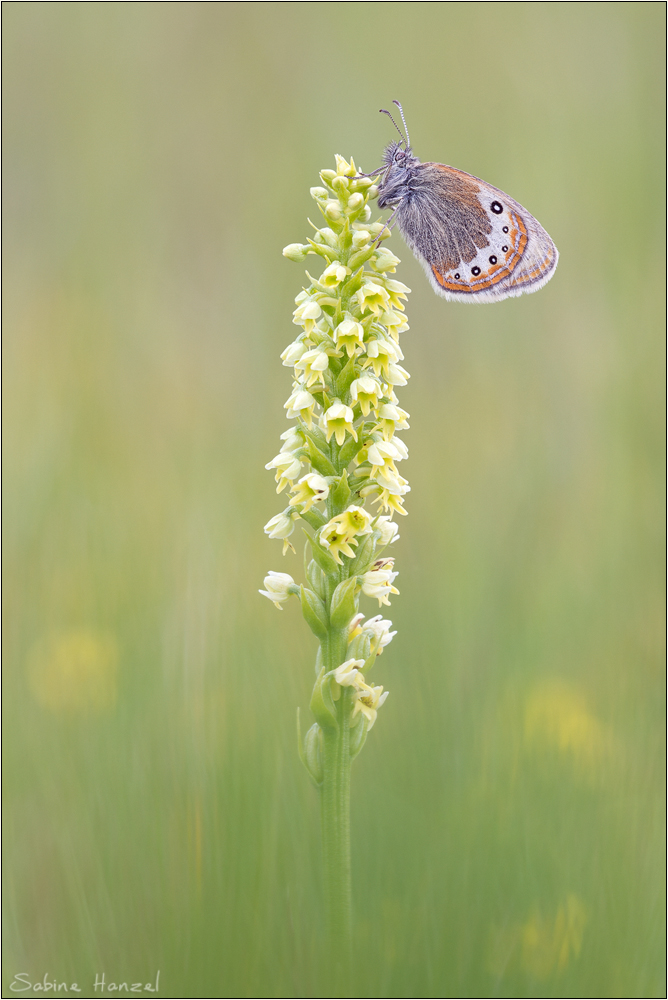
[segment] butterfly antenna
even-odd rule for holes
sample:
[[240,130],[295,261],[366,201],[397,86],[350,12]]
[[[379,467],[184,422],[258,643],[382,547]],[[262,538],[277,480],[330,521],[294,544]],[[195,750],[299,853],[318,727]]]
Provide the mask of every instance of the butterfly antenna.
[[384,113],[389,116],[395,127],[400,135],[402,142],[405,142],[404,136],[402,135],[401,131],[398,126],[391,113],[385,109],[380,109],[379,113]]
[[404,126],[406,137],[407,148],[410,147],[410,142],[408,130],[406,124],[404,115],[402,107],[399,101],[393,99],[393,102],[399,109],[402,121]]

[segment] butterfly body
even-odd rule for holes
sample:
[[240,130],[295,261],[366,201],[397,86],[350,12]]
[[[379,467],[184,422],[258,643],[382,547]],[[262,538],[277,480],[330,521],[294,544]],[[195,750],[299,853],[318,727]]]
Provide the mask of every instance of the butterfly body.
[[439,163],[423,163],[413,155],[408,141],[390,143],[384,152],[383,165],[379,170],[378,207],[390,207],[405,240],[422,265],[435,291],[450,301],[489,302],[536,291],[550,279],[558,263],[558,250],[544,228],[517,202],[499,189],[464,171]]

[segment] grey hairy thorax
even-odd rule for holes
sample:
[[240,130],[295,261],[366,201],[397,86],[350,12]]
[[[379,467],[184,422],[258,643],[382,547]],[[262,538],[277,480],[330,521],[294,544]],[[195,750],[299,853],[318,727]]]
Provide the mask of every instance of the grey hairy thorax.
[[411,182],[420,166],[420,160],[413,155],[409,146],[405,151],[398,142],[391,142],[383,152],[384,175],[379,187],[378,208],[392,207],[398,204],[412,192]]
[[478,199],[478,188],[468,176],[433,163],[423,163],[413,155],[410,147],[404,149],[400,143],[391,142],[383,153],[384,173],[379,187],[378,208],[392,207],[402,233],[411,249],[430,264],[446,269],[454,269],[461,261],[470,262],[475,256],[478,249],[488,245],[487,235],[492,228]]

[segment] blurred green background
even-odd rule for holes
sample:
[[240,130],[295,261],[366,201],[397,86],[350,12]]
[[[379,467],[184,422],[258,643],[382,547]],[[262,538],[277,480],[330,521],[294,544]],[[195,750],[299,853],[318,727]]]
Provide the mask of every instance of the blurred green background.
[[167,997],[329,997],[318,971],[322,930],[317,797],[296,755],[295,708],[308,706],[315,646],[294,601],[280,614],[256,592],[269,568],[300,576],[301,555],[283,558],[261,528],[284,505],[263,465],[277,453],[291,377],[277,356],[296,333],[290,317],[304,269],[280,256],[283,245],[305,239],[316,210],[307,191],[338,151],[371,171],[394,130],[378,109],[402,99],[416,154],[479,175],[525,204],[554,237],[562,257],[555,279],[537,295],[476,307],[439,300],[397,234],[389,245],[404,260],[396,276],[413,288],[403,345],[412,379],[399,398],[411,415],[408,510],[396,551],[401,594],[387,610],[399,631],[373,677],[392,692],[352,776],[357,990],[359,997],[661,997],[663,993],[662,754],[662,507],[664,3],[4,3],[5,253],[5,393],[6,991],[15,973],[76,983],[91,997],[93,980],[155,982]]

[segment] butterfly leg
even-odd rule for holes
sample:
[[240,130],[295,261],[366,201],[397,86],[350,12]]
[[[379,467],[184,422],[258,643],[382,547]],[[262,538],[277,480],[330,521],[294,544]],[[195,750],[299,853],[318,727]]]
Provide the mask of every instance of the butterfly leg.
[[397,206],[392,213],[386,222],[384,223],[383,228],[377,238],[374,245],[376,246],[379,244],[385,229],[387,229],[389,234],[396,224],[393,220],[398,210],[399,206]]

